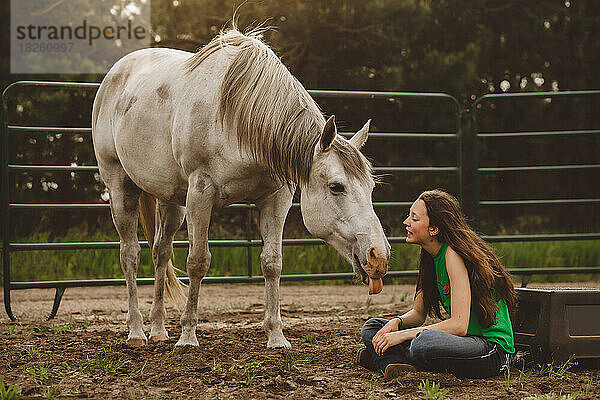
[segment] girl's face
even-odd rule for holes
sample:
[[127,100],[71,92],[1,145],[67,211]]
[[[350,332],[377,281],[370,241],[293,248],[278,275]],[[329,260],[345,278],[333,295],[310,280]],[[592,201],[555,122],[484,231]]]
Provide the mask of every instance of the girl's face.
[[431,228],[429,224],[429,219],[424,200],[418,199],[413,204],[410,209],[408,217],[403,222],[407,231],[407,235],[406,242],[414,244],[424,244],[433,239],[432,235],[434,228]]

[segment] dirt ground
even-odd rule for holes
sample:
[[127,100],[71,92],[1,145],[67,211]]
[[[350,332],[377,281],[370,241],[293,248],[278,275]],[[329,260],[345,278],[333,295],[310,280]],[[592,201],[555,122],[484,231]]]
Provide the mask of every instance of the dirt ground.
[[[406,311],[411,305],[414,286],[388,284],[380,295],[369,297],[364,286],[338,285],[304,285],[282,284],[281,296],[284,333],[293,346],[289,351],[268,349],[261,326],[263,311],[263,285],[206,285],[202,286],[197,333],[201,347],[178,349],[174,347],[181,331],[178,322],[180,312],[168,306],[168,329],[171,339],[164,343],[132,348],[126,347],[126,292],[124,287],[66,289],[57,318],[47,323],[42,319],[51,309],[54,290],[12,291],[12,310],[20,319],[13,324],[2,310],[0,322],[0,377],[4,377],[4,386],[13,385],[26,398],[159,399],[200,398],[220,399],[313,398],[445,398],[425,396],[437,394],[423,387],[424,381],[441,385],[441,393],[451,399],[511,399],[550,394],[570,394],[580,400],[600,398],[600,370],[571,368],[567,373],[554,366],[552,374],[537,366],[520,367],[515,364],[508,375],[479,380],[459,379],[447,374],[414,372],[394,381],[385,381],[380,374],[370,372],[354,364],[354,355],[361,346],[359,328],[369,316],[391,316]],[[141,308],[148,332],[152,287],[139,287]]]

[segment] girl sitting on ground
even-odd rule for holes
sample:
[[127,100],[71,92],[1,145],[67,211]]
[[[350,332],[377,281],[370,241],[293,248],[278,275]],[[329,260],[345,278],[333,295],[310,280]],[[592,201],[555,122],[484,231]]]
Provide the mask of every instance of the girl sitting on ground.
[[[358,364],[371,370],[383,372],[386,378],[392,379],[410,370],[447,371],[459,377],[481,378],[494,376],[509,365],[515,351],[513,333],[509,312],[516,304],[516,294],[512,281],[491,248],[468,225],[457,201],[453,196],[441,190],[424,191],[411,206],[409,215],[404,222],[407,232],[406,242],[421,245],[419,271],[413,308],[402,315],[388,320],[381,318],[371,318],[363,325],[361,333],[366,349],[359,350],[357,357]],[[441,321],[428,326],[422,326],[427,315],[438,317]],[[440,304],[450,317],[443,319]]]

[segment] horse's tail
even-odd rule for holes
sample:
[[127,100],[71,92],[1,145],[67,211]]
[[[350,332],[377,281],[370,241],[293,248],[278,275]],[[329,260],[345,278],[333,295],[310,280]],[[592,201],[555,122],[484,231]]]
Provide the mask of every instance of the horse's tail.
[[[156,198],[142,190],[139,200],[139,219],[145,236],[148,242],[151,252],[152,250],[155,231],[156,220]],[[171,259],[169,259],[166,272],[166,294],[169,299],[176,307],[181,308],[184,306],[187,299],[186,291],[185,289],[187,286],[180,282],[175,273],[175,268]]]

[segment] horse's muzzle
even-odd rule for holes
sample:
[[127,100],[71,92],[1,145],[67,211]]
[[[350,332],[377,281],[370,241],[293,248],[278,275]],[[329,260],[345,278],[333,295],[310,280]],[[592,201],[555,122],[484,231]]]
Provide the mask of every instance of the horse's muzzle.
[[386,275],[388,267],[389,261],[389,252],[385,249],[377,249],[374,245],[368,249],[367,254],[367,264],[363,268],[366,273],[369,277],[379,279]]

